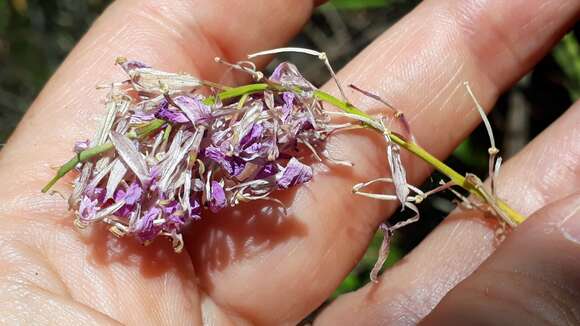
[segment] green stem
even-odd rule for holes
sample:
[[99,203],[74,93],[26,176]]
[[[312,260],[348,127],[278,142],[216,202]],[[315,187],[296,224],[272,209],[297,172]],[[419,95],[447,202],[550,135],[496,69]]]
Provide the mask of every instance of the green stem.
[[[421,159],[449,178],[452,182],[468,191],[482,200],[487,201],[490,199],[479,187],[475,187],[472,183],[466,181],[466,178],[438,159],[417,144],[409,141],[398,135],[391,132],[389,136],[391,140]],[[364,118],[371,119],[373,118],[351,104],[340,100],[330,94],[317,90],[314,95],[320,100],[329,103],[347,113],[358,115]],[[509,220],[507,224],[514,225],[519,225],[527,218],[514,210],[506,203],[500,199],[496,199],[495,204]],[[380,129],[376,131],[382,132]]]
[[[69,172],[74,169],[77,164],[87,161],[97,156],[110,150],[115,146],[110,142],[108,142],[82,151],[72,158],[58,169],[56,175],[40,190],[44,193],[48,192],[57,181]],[[141,127],[136,129],[135,132],[131,132],[127,134],[129,138],[142,138],[161,128],[166,121],[160,119],[156,119]]]
[[63,177],[69,172],[78,164],[86,161],[90,159],[95,156],[108,151],[113,148],[113,144],[109,142],[104,144],[87,149],[81,152],[77,155],[71,159],[59,168],[55,176],[49,181],[41,191],[44,193],[48,191],[59,179]]

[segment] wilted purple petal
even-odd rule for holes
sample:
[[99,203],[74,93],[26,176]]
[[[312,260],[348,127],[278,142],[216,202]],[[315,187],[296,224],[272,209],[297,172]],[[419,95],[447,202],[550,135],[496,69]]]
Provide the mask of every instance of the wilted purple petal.
[[277,178],[276,182],[279,188],[284,189],[310,181],[312,179],[313,173],[312,168],[300,162],[296,158],[292,157],[283,171]]
[[121,202],[126,203],[117,211],[116,211],[115,215],[121,217],[127,217],[134,212],[136,208],[136,204],[141,198],[143,191],[140,186],[137,182],[133,182],[126,190],[120,189],[117,190],[114,195],[113,198],[115,202]]
[[161,231],[161,227],[154,224],[154,220],[161,214],[161,210],[157,207],[153,207],[145,212],[141,218],[137,220],[133,227],[133,231],[142,242],[153,240]]
[[288,62],[282,62],[277,66],[272,74],[269,79],[273,81],[277,82],[285,86],[296,86],[300,87],[304,90],[312,90],[316,88],[307,80],[302,76],[296,66]]
[[408,186],[406,179],[406,173],[403,165],[401,161],[400,152],[399,146],[389,140],[387,147],[387,156],[392,177],[395,186],[395,190],[397,197],[401,203],[404,210],[406,199],[410,192]]
[[139,61],[133,60],[129,60],[123,59],[125,60],[121,60],[117,59],[121,67],[128,73],[132,70],[140,68],[151,68],[151,67]]
[[162,207],[163,214],[167,222],[165,229],[169,231],[174,230],[178,230],[185,222],[186,217],[182,207],[180,203],[175,200],[173,200],[168,203]]
[[155,117],[174,123],[185,123],[189,122],[189,120],[186,116],[186,115],[181,112],[171,109],[170,108],[167,101],[163,100],[160,104],[159,106],[159,110],[155,113]]
[[180,108],[188,119],[195,125],[202,123],[208,123],[211,119],[211,108],[203,103],[198,99],[190,96],[176,96],[173,100],[176,105]]
[[201,219],[201,206],[199,202],[196,198],[192,198],[190,201],[191,209],[190,217],[195,220]]
[[248,162],[262,156],[266,156],[270,145],[268,141],[262,142],[263,136],[266,129],[262,123],[255,123],[250,130],[242,139],[239,144],[240,146],[240,150],[239,157],[245,161]]
[[307,130],[311,130],[313,127],[312,123],[310,121],[307,116],[303,116],[298,118],[292,122],[291,136],[295,138],[300,133]]
[[240,142],[240,146],[244,149],[249,146],[256,143],[261,137],[264,131],[264,128],[262,124],[256,123],[252,126],[252,127],[250,131],[242,138]]
[[226,198],[224,190],[222,186],[217,182],[212,180],[211,185],[211,195],[209,203],[209,208],[213,213],[217,213],[220,210],[226,207]]
[[159,166],[160,165],[152,165],[149,172],[150,173],[150,177],[153,179],[159,178],[160,176],[161,170]]
[[131,214],[135,212],[136,208],[136,206],[134,205],[123,205],[122,207],[118,209],[115,213],[115,216],[125,218],[129,217]]
[[295,98],[295,94],[291,92],[284,92],[282,96],[284,101],[284,103],[282,109],[282,120],[285,124],[288,120],[288,116],[289,117],[293,109],[293,102]]
[[274,175],[278,172],[278,169],[276,165],[272,163],[267,163],[269,164],[264,165],[258,173],[257,172],[256,179],[264,179],[270,177]]
[[80,205],[78,211],[79,216],[81,220],[90,221],[88,220],[94,219],[97,211],[97,206],[98,202],[96,199],[90,200],[92,199],[85,195],[82,199],[81,198]]
[[154,119],[155,115],[152,113],[148,113],[138,110],[140,111],[136,111],[130,116],[129,121],[132,124],[136,124],[148,122]]
[[84,141],[79,141],[75,142],[73,151],[76,153],[79,153],[89,148],[90,146],[90,140],[82,140]]
[[217,163],[231,176],[236,176],[240,174],[244,169],[246,163],[241,158],[237,157],[229,157],[224,154],[221,149],[213,146],[208,146],[205,150],[205,156],[211,159]]
[[141,187],[137,182],[133,182],[127,189],[124,199],[127,205],[132,205],[139,201],[142,195],[143,191]]
[[181,206],[179,202],[175,200],[170,200],[170,201],[164,204],[163,203],[162,210],[164,214],[164,215],[168,215],[172,214],[178,210],[182,209],[181,208]]
[[167,221],[164,227],[165,230],[170,231],[180,231],[182,227],[183,226],[184,226],[186,221],[186,217],[184,211],[179,211],[178,213],[174,214],[172,214],[166,217],[166,221]]
[[95,187],[88,185],[85,190],[84,195],[88,196],[91,200],[96,199],[97,201],[102,203],[104,201],[105,193],[104,189],[99,187]]

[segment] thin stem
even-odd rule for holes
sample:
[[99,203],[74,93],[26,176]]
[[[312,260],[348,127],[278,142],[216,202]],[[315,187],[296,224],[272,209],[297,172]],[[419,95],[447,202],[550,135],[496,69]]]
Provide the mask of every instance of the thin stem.
[[87,149],[81,152],[73,158],[71,159],[59,168],[56,174],[47,184],[41,191],[45,193],[61,178],[65,176],[69,172],[79,163],[84,162],[93,157],[100,154],[105,152],[113,148],[113,144],[109,142],[104,144]]

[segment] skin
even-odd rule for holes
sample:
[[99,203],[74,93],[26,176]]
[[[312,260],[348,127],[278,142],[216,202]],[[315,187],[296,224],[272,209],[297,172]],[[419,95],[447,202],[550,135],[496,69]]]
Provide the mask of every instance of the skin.
[[[381,219],[395,210],[396,206],[351,195],[352,184],[386,175],[388,169],[380,138],[361,133],[338,135],[327,144],[334,156],[354,161],[356,169],[317,166],[314,180],[296,191],[280,194],[290,209],[290,217],[258,216],[262,207],[250,204],[196,224],[186,236],[186,251],[176,255],[166,240],[144,247],[129,239],[116,239],[98,225],[81,232],[75,230],[65,202],[57,196],[40,195],[39,190],[54,172],[52,168],[69,159],[72,141],[90,137],[103,113],[100,99],[105,95],[93,85],[124,77],[112,63],[117,55],[138,59],[162,70],[187,72],[209,80],[232,82],[235,77],[224,75],[224,67],[212,63],[215,55],[235,62],[251,52],[284,45],[303,25],[316,4],[309,0],[235,1],[118,0],[101,16],[46,85],[0,154],[0,319],[3,323],[112,324],[295,324],[322,303],[360,259]],[[399,264],[383,274],[381,281],[339,298],[322,312],[315,323],[320,325],[409,324],[497,324],[578,324],[580,320],[580,222],[578,190],[580,186],[580,103],[576,105],[505,165],[499,180],[498,193],[515,208],[531,217],[496,250],[493,228],[477,212],[455,212]],[[379,93],[405,112],[419,144],[442,159],[481,121],[461,85],[468,80],[484,107],[491,108],[498,95],[527,72],[580,17],[580,3],[576,0],[434,0],[425,2],[381,36],[339,73],[339,79]],[[408,155],[404,157],[410,183],[419,184],[431,170]],[[382,110],[367,98],[348,91],[349,100],[374,114]],[[58,188],[67,193],[71,188],[63,181]],[[337,95],[331,83],[323,88]]]

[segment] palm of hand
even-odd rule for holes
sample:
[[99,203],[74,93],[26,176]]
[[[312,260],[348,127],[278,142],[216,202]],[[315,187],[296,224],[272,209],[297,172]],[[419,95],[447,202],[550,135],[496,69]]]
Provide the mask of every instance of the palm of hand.
[[[264,207],[249,206],[204,220],[186,235],[186,252],[177,255],[163,240],[145,248],[128,239],[119,240],[97,226],[79,233],[72,228],[70,216],[64,216],[65,204],[60,198],[39,196],[38,191],[53,172],[50,167],[67,159],[72,141],[92,132],[101,93],[94,90],[94,85],[115,76],[109,64],[116,55],[131,56],[163,69],[188,71],[210,81],[222,75],[221,67],[211,63],[215,55],[236,60],[253,51],[282,45],[303,24],[312,8],[311,2],[232,3],[217,0],[209,3],[122,0],[108,9],[60,68],[30,110],[0,156],[0,199],[0,265],[0,301],[8,313],[1,317],[5,321],[150,324],[250,323],[265,324],[295,324],[324,300],[360,258],[380,220],[396,207],[351,197],[351,184],[385,174],[386,166],[382,151],[377,150],[375,139],[356,135],[333,137],[328,148],[354,160],[355,170],[333,169],[318,172],[313,182],[295,192],[280,195],[290,209],[290,217],[264,214]],[[468,99],[454,87],[466,79],[480,88],[481,100],[489,106],[500,91],[523,74],[579,14],[580,7],[574,0],[542,6],[540,1],[523,4],[489,0],[479,7],[469,2],[426,2],[385,34],[342,71],[339,77],[385,93],[405,110],[420,143],[438,156],[445,156],[479,120]],[[491,229],[473,219],[475,213],[467,212],[448,219],[401,264],[386,273],[379,285],[370,285],[337,301],[318,319],[319,323],[376,323],[394,321],[414,324],[428,314],[446,293],[477,268],[493,250]],[[499,193],[526,214],[578,190],[578,143],[564,140],[580,118],[576,107],[505,167]],[[558,140],[560,160],[542,162],[524,170],[519,165],[551,151],[554,146],[545,139]],[[407,163],[414,168],[408,179],[415,183],[426,177],[429,170],[408,158]],[[522,241],[533,226],[524,226],[512,242]],[[559,172],[530,183],[528,175],[542,176],[555,169]],[[466,117],[460,126],[448,122],[456,116]],[[222,12],[236,12],[236,18],[215,17]],[[444,141],[431,136],[434,129],[446,136]],[[408,95],[411,90],[425,89],[424,94]],[[478,38],[469,37],[476,30]]]

